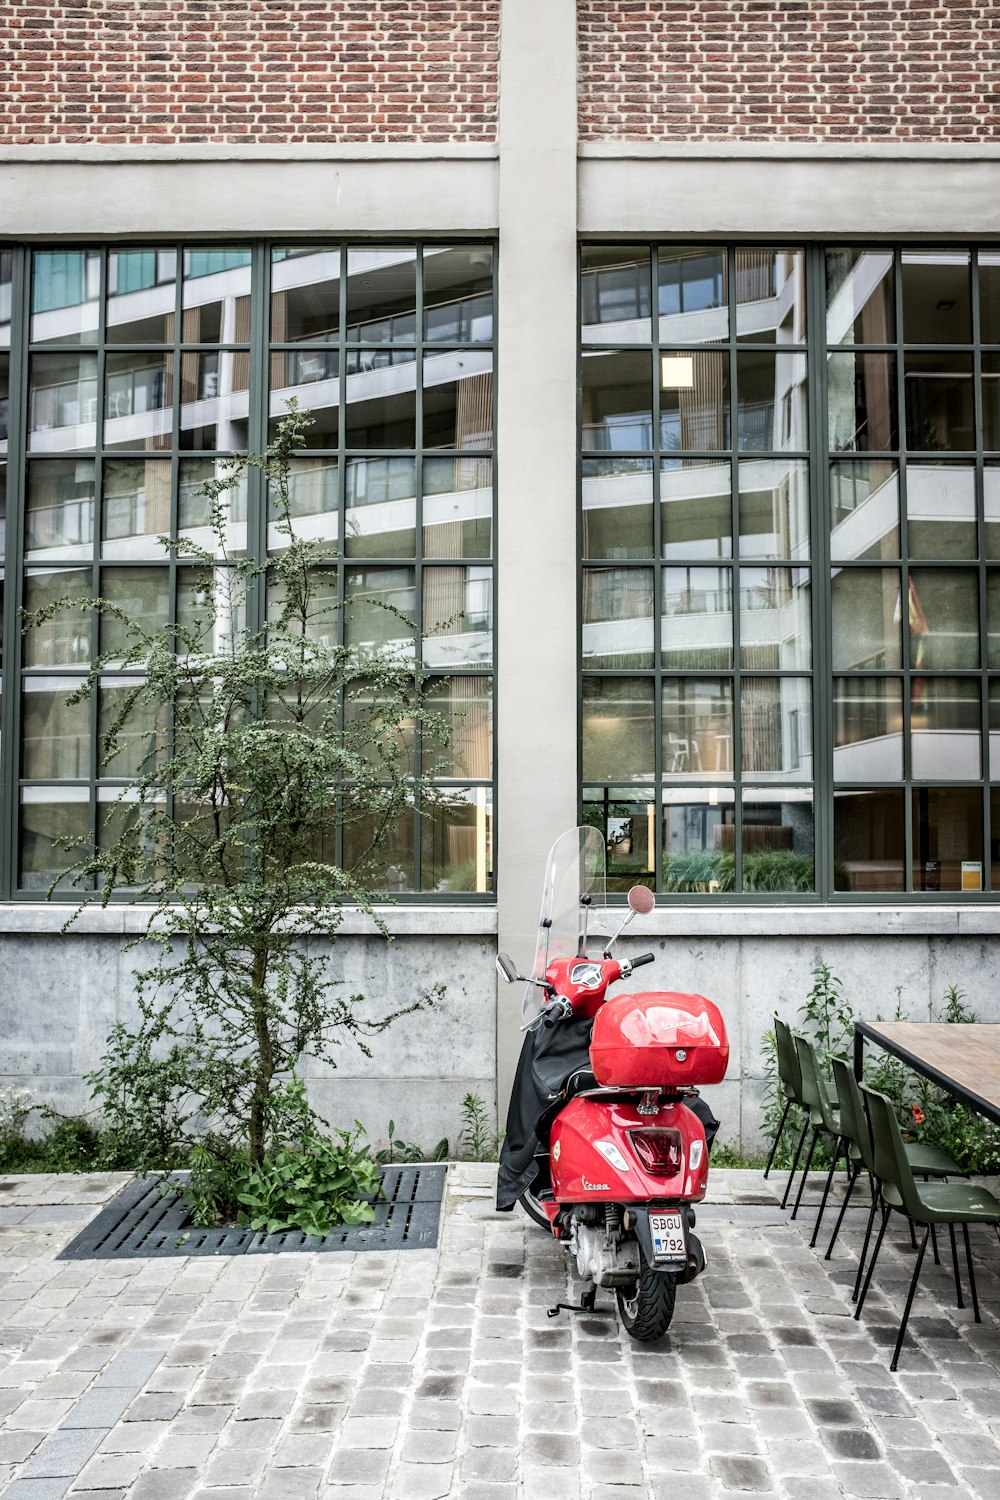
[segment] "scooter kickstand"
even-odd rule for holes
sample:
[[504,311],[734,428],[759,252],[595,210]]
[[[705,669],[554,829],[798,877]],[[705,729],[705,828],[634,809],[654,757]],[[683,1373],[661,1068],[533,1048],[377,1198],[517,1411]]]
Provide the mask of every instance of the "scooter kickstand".
[[593,1283],[589,1290],[583,1293],[579,1304],[567,1304],[559,1302],[554,1307],[547,1309],[547,1317],[552,1318],[558,1316],[562,1309],[576,1314],[588,1314],[598,1316],[614,1316],[614,1308],[610,1307],[596,1308],[595,1303],[597,1286]]

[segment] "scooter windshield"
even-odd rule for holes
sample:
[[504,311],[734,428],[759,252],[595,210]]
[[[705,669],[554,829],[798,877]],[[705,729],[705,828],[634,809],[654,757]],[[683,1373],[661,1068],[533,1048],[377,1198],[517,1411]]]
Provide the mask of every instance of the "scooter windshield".
[[[532,979],[543,979],[547,965],[557,958],[566,958],[585,953],[588,927],[592,928],[594,910],[605,907],[605,841],[597,829],[582,826],[564,833],[552,846],[547,862]],[[544,991],[536,985],[527,984],[522,1007],[523,1020],[528,1025],[538,1017],[544,1003]]]

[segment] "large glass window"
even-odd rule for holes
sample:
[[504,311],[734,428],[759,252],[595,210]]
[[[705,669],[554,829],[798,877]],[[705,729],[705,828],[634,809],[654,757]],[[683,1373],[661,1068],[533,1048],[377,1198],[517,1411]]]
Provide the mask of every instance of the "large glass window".
[[581,251],[582,757],[584,815],[605,829],[612,869],[624,885],[635,879],[681,894],[786,892],[807,898],[931,893],[952,897],[997,889],[1000,751],[1000,497],[998,255],[969,247],[733,246],[585,245]]
[[[20,414],[12,438],[24,550],[17,602],[31,611],[62,598],[103,596],[134,621],[196,627],[208,602],[195,571],[170,557],[158,539],[171,534],[214,547],[201,485],[219,474],[227,454],[262,450],[291,397],[314,416],[292,477],[292,513],[299,534],[330,543],[330,559],[317,570],[315,630],[366,649],[405,633],[394,610],[405,611],[417,627],[398,646],[432,673],[431,706],[453,729],[447,753],[416,725],[403,726],[415,772],[430,772],[453,796],[432,818],[408,812],[385,846],[383,881],[394,892],[485,894],[493,889],[494,248],[489,242],[437,244],[258,243],[18,250],[0,256],[2,419],[0,498],[6,496],[8,363],[25,374],[10,409]],[[18,652],[16,746],[4,747],[19,789],[12,890],[43,891],[69,867],[62,839],[98,834],[104,808],[165,742],[167,718],[139,726],[114,762],[102,755],[102,731],[135,678],[135,666],[110,660],[95,703],[66,703],[95,651],[116,652],[115,617],[63,611],[26,634]],[[264,556],[285,544],[258,472],[232,497],[225,553]],[[259,625],[279,602],[263,591],[243,615],[220,619],[220,631]],[[363,831],[355,830],[337,859],[363,854]],[[216,600],[226,598],[226,556],[218,557]],[[12,316],[26,343],[7,356]]]

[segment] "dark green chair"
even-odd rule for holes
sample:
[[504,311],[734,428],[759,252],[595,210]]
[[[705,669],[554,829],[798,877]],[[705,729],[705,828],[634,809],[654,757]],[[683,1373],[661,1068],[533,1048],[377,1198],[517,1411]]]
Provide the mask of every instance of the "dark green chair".
[[924,1228],[890,1367],[896,1369],[930,1232],[936,1223],[949,1226],[958,1305],[963,1307],[954,1230],[957,1224],[962,1227],[975,1321],[981,1322],[968,1226],[973,1223],[988,1225],[1000,1231],[1000,1202],[987,1189],[966,1183],[936,1182],[918,1183],[911,1167],[892,1104],[885,1096],[862,1087],[860,1091],[870,1120],[875,1171],[881,1187],[882,1221],[854,1316],[859,1318],[871,1281],[890,1215],[894,1210]]
[[[833,1057],[831,1063],[839,1108],[841,1136],[847,1151],[849,1178],[846,1192],[825,1257],[830,1260],[855,1184],[862,1171],[867,1173],[872,1192],[872,1201],[852,1299],[857,1300],[871,1236],[878,1199],[875,1189],[875,1166],[869,1125],[859,1087],[852,1068],[844,1059]],[[946,1152],[917,1144],[905,1144],[904,1149],[911,1170],[915,1176],[937,1178],[966,1175]]]
[[[776,1014],[774,1020],[777,1066],[779,1086],[786,1099],[765,1169],[764,1176],[768,1175],[791,1108],[805,1109],[801,1086],[801,1075],[792,1029]],[[793,1162],[782,1200],[782,1209],[786,1206],[789,1194],[808,1127],[808,1114],[806,1113]]]
[[842,1150],[839,1113],[832,1105],[815,1049],[807,1038],[796,1034],[794,1040],[800,1071],[802,1097],[807,1113],[807,1123],[812,1126],[812,1135],[802,1176],[791,1217],[796,1218],[816,1146],[821,1136],[827,1135],[834,1143],[834,1156],[810,1244],[815,1245],[826,1202],[833,1173]]

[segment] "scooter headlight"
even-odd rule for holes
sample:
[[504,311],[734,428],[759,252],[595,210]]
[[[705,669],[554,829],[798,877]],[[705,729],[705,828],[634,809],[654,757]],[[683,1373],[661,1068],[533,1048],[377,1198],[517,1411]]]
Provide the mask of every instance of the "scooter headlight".
[[619,1148],[613,1141],[607,1140],[593,1142],[595,1147],[614,1169],[622,1173],[630,1170],[630,1165]]
[[643,1168],[652,1175],[663,1176],[673,1176],[681,1170],[683,1157],[682,1139],[679,1130],[667,1128],[648,1127],[627,1131],[629,1142]]

